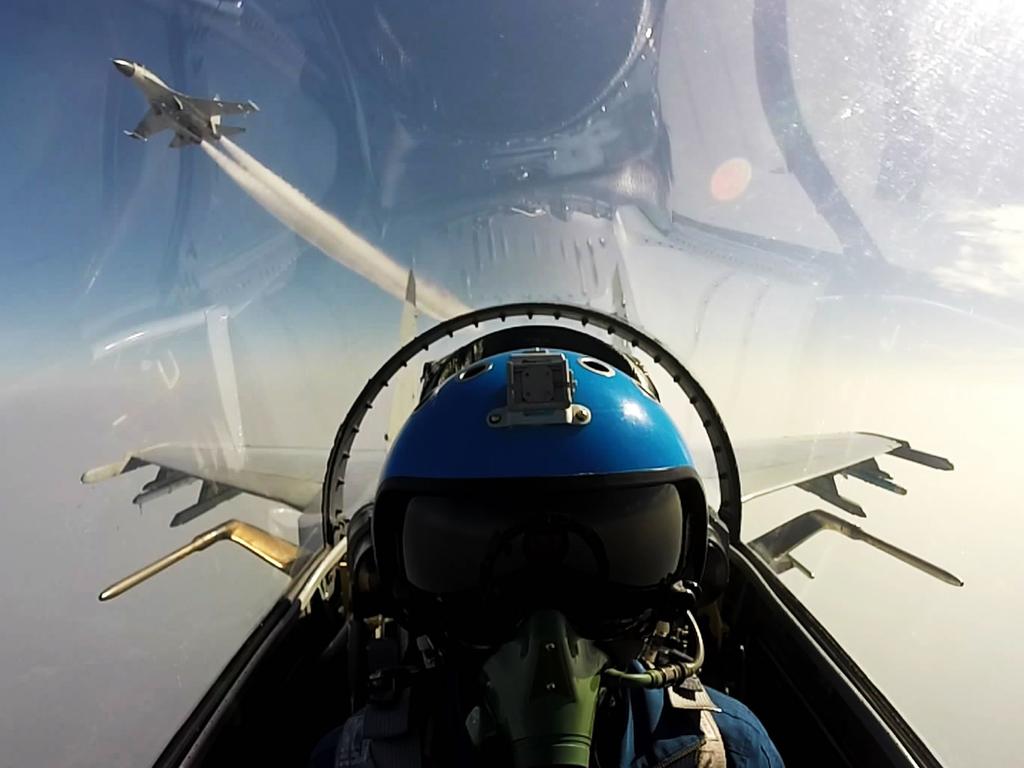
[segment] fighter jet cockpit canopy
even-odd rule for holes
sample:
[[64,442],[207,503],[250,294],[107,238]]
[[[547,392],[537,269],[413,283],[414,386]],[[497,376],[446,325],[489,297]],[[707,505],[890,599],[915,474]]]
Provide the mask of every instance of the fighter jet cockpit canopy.
[[[356,71],[410,124],[451,136],[485,136],[499,141],[525,135],[553,135],[586,116],[624,82],[646,47],[664,4],[663,0],[630,0],[626,2],[572,2],[555,6],[536,1],[510,6],[486,6],[469,2],[447,2],[440,13],[406,8],[399,2],[387,1],[361,5],[346,27],[346,47]],[[445,28],[452,23],[477,31],[475,35],[451,36]],[[584,11],[600,23],[580,25],[577,20]],[[575,66],[559,71],[570,60]]]
[[[846,692],[906,765],[1014,764],[1020,758],[996,711],[1010,711],[1024,677],[1013,642],[1021,627],[1006,598],[1024,586],[1013,515],[1024,359],[1024,81],[1024,9],[1009,0],[731,0],[709,4],[682,0],[441,0],[427,5],[388,0],[111,0],[106,4],[18,0],[0,7],[0,89],[11,108],[0,156],[3,279],[0,283],[0,486],[5,492],[3,699],[0,738],[11,761],[35,766],[176,764],[258,661],[260,644],[287,618],[310,632],[346,616],[385,613],[358,588],[367,535],[348,527],[374,497],[382,467],[406,421],[425,397],[500,349],[570,348],[628,376],[662,402],[692,450],[711,520],[702,599],[708,670],[740,689],[763,664],[798,664],[812,646]],[[778,620],[795,627],[796,645],[762,649],[743,634]],[[970,708],[949,691],[949,668],[987,706]],[[777,610],[751,614],[752,593],[772,595]],[[793,707],[825,706],[807,692]],[[308,713],[290,701],[266,710]]]

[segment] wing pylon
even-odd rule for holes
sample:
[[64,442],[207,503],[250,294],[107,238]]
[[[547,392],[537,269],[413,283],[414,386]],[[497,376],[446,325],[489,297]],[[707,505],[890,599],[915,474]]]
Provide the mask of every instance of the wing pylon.
[[861,541],[940,581],[953,586],[963,586],[964,582],[953,574],[923,558],[909,552],[867,532],[862,528],[845,519],[828,512],[817,509],[805,512],[755,539],[749,545],[765,560],[775,573],[781,574],[793,568],[797,568],[810,578],[814,578],[813,572],[793,557],[792,550],[822,531],[833,531],[851,540]]
[[[854,517],[866,518],[866,513],[860,504],[840,494],[836,482],[837,476],[856,480],[900,496],[907,495],[907,490],[894,482],[894,476],[880,467],[876,458],[888,455],[933,469],[950,472],[954,467],[949,459],[913,448],[907,441],[876,433],[846,433],[753,442],[736,446],[737,460],[740,466],[744,502],[794,485]],[[802,513],[753,540],[750,545],[777,574],[796,568],[810,578],[814,578],[813,572],[791,554],[793,550],[821,531],[832,531],[852,540],[861,541],[947,584],[963,587],[963,582],[948,571],[868,532],[862,528],[832,513],[818,509]]]

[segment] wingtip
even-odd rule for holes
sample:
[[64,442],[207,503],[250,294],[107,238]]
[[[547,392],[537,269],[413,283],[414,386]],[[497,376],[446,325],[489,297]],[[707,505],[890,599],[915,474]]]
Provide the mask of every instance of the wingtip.
[[104,481],[148,465],[146,461],[129,454],[121,460],[87,470],[80,477],[82,484],[92,484]]
[[122,469],[125,465],[125,461],[120,461],[97,467],[87,470],[80,475],[80,482],[83,484],[95,484],[111,478],[120,474]]

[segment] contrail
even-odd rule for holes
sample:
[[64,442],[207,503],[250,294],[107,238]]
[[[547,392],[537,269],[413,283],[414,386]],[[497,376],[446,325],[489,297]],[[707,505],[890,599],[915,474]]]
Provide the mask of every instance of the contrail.
[[[200,145],[212,160],[249,195],[272,215],[308,242],[336,261],[360,275],[398,299],[404,300],[408,278],[408,268],[401,265],[353,231],[337,218],[318,206],[301,192],[228,139],[223,138],[219,141],[228,154],[220,152],[205,142]],[[417,305],[422,311],[436,319],[443,320],[468,311],[469,307],[443,289],[425,282],[417,276]]]

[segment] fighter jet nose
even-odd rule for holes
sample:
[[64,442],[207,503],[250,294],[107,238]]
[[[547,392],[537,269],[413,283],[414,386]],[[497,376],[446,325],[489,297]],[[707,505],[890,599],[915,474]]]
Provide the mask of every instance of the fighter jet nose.
[[132,77],[135,71],[135,65],[131,62],[119,59],[112,59],[112,62],[116,69],[122,74],[127,77]]

